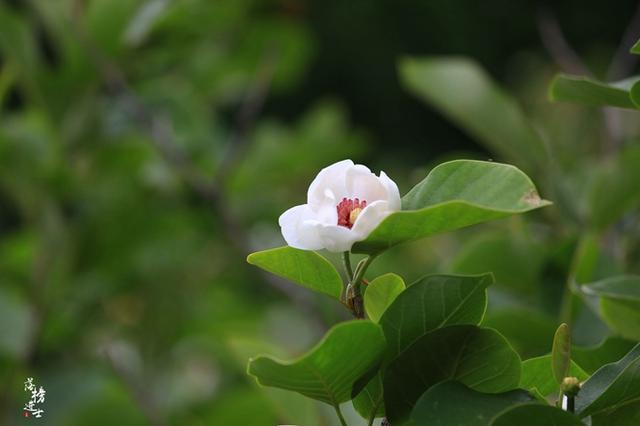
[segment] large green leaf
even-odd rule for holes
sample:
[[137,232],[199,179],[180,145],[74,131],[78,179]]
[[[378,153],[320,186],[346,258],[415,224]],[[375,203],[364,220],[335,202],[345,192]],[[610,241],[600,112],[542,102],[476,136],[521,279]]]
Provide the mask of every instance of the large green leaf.
[[519,389],[497,394],[490,394],[477,392],[456,381],[446,381],[429,388],[418,400],[411,414],[411,419],[414,425],[445,426],[454,426],[458,425],[471,426],[488,426],[495,415],[514,405],[530,402],[534,399],[528,392]]
[[584,426],[580,419],[574,415],[553,406],[538,404],[524,404],[506,410],[494,418],[490,425],[491,426]]
[[545,263],[545,247],[533,239],[520,234],[506,233],[501,229],[493,230],[465,240],[464,244],[453,257],[450,269],[452,273],[473,274],[491,271],[495,278],[496,287],[506,288],[511,292],[515,292],[529,296],[539,293],[541,289],[540,281]]
[[310,289],[340,299],[343,287],[341,278],[334,266],[322,256],[312,251],[306,251],[286,246],[253,253],[247,257],[247,262],[274,274],[281,276]]
[[362,390],[352,401],[355,409],[362,417],[368,420],[384,416],[383,386],[381,373],[379,372]]
[[260,384],[295,391],[314,399],[325,402],[335,407],[341,403],[350,400],[354,383],[374,367],[381,359],[385,343],[381,328],[376,324],[366,320],[357,320],[338,324],[332,328],[318,345],[297,360],[282,362],[269,357],[262,356],[249,360],[248,373],[256,378]]
[[574,346],[572,349],[572,357],[586,373],[592,374],[601,367],[606,364],[612,363],[622,358],[635,346],[634,342],[618,337],[609,337],[595,347],[580,347]]
[[636,109],[636,106],[631,99],[629,91],[632,85],[639,79],[636,77],[614,83],[605,83],[597,81],[581,76],[573,76],[560,74],[553,79],[550,88],[550,99],[556,101],[562,101],[578,103],[593,106],[611,106],[630,109]]
[[430,387],[444,380],[456,380],[477,391],[488,393],[499,393],[517,388],[520,377],[520,358],[501,335],[493,330],[470,325],[453,325],[438,329],[421,337],[390,363],[385,371],[383,384],[386,415],[391,421],[401,423],[407,419],[416,401]]
[[[531,390],[536,389],[542,396],[546,397],[558,392],[559,386],[554,377],[552,366],[552,359],[551,355],[547,355],[529,359],[522,362],[522,372],[519,386],[524,389]],[[568,372],[568,376],[576,377],[581,381],[585,380],[589,377],[587,373],[583,371],[579,365],[571,361]]]
[[640,400],[635,400],[635,401],[628,403],[613,411],[591,416],[591,426],[636,426],[640,425]]
[[638,40],[632,47],[630,50],[630,52],[636,54],[640,54],[640,40]]
[[392,273],[389,273],[378,277],[371,281],[367,287],[364,296],[364,304],[365,310],[369,318],[374,322],[378,322],[387,308],[406,287],[404,282],[400,276]]
[[376,253],[401,243],[516,214],[522,213],[548,205],[548,201],[541,199],[529,177],[517,168],[506,164],[469,160],[457,160],[441,164],[433,169],[423,181],[418,184],[402,198],[402,211],[391,214],[364,240],[355,244],[352,251],[362,253]]
[[494,83],[479,65],[469,59],[449,57],[420,59],[414,58],[402,60],[399,67],[400,77],[407,88],[428,103],[432,105],[503,159],[512,159],[529,171],[545,163],[547,156],[541,139],[528,122],[516,101]]
[[570,354],[571,346],[571,338],[569,328],[567,324],[563,322],[558,328],[554,336],[552,350],[552,365],[553,375],[559,385],[563,380],[568,375],[571,362]]
[[613,410],[640,398],[640,343],[618,362],[606,365],[594,373],[583,385],[576,399],[576,411],[583,417]]
[[[279,422],[290,424],[300,424],[317,426],[322,423],[320,412],[323,404],[308,398],[298,393],[282,389],[271,387],[265,388],[255,383],[255,387],[259,389],[260,394],[268,401],[273,409],[277,413]],[[286,350],[281,346],[275,346],[257,338],[248,339],[241,337],[232,337],[228,342],[230,348],[235,360],[239,366],[246,367],[247,359],[258,353],[268,353],[282,355],[286,355]]]
[[454,275],[435,275],[427,276],[410,286],[397,297],[382,317],[380,321],[387,343],[385,359],[390,361],[419,339],[436,328],[456,324],[479,324],[485,311],[487,302],[486,289],[494,281],[491,274],[470,276]]
[[[483,326],[495,329],[505,336],[510,343],[522,358],[529,358],[548,353],[549,349],[549,344],[554,334],[556,321],[550,317],[531,307],[526,308],[518,306],[504,308],[496,308],[494,307],[487,312],[481,324]],[[521,332],[526,329],[526,333]]]
[[582,292],[587,295],[599,297],[600,301],[600,314],[609,327],[625,338],[636,340],[640,340],[640,276],[625,275],[627,276],[612,277],[597,282],[586,284],[581,287]]

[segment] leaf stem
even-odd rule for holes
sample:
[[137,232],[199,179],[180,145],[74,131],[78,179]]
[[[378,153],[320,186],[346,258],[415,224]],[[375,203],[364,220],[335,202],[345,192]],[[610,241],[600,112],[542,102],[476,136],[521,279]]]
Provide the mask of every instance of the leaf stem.
[[575,397],[573,396],[566,395],[567,399],[567,407],[566,411],[573,413],[575,412]]
[[342,253],[342,257],[344,265],[349,281],[350,282],[354,281],[353,280],[354,276],[351,264],[350,255],[350,251],[346,251]]
[[334,408],[342,426],[347,426],[346,420],[345,419],[339,407],[339,405],[334,405]]
[[373,424],[375,420],[376,416],[375,418],[375,412],[369,419],[367,425],[369,426],[373,426]]
[[367,257],[360,261],[356,267],[354,274],[354,277],[348,285],[346,295],[347,303],[355,318],[364,318],[364,305],[361,290],[361,285],[366,271],[375,258],[373,255]]

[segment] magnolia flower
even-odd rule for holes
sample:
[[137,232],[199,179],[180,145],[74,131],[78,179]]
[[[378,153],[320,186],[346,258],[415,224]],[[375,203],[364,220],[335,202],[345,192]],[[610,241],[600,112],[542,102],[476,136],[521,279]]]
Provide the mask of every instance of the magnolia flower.
[[279,218],[282,234],[288,245],[292,247],[307,250],[326,249],[333,252],[349,251],[355,242],[363,240],[391,213],[400,210],[401,206],[400,194],[397,185],[381,170],[379,178],[364,165],[355,164],[350,160],[343,160],[321,170],[309,187],[306,204],[293,207],[283,213]]

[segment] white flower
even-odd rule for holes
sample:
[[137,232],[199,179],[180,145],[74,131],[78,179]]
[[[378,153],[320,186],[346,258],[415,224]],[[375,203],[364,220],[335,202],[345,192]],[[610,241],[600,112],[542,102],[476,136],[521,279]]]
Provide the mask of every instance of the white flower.
[[349,251],[355,242],[363,240],[391,213],[400,210],[401,206],[400,194],[397,185],[381,170],[379,178],[364,165],[356,165],[350,160],[344,160],[322,169],[309,187],[306,204],[293,207],[283,213],[279,218],[282,234],[288,245],[292,247],[307,250],[326,249],[333,252]]

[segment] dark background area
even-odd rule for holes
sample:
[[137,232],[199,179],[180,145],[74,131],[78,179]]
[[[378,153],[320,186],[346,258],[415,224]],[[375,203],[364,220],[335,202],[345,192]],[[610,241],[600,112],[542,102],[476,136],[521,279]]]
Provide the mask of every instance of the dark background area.
[[453,0],[417,1],[379,1],[356,0],[347,2],[338,1],[280,2],[271,8],[303,22],[313,31],[317,49],[307,74],[295,91],[271,98],[265,112],[291,119],[318,97],[336,96],[345,102],[354,123],[369,130],[378,149],[392,147],[391,154],[412,165],[420,165],[421,158],[440,155],[448,151],[466,150],[483,152],[482,148],[453,125],[416,99],[399,85],[396,60],[404,55],[461,55],[475,59],[496,79],[508,87],[519,79],[513,75],[514,61],[523,55],[533,55],[544,61],[553,61],[541,40],[537,20],[544,11],[555,16],[567,40],[601,78],[605,78],[607,64],[622,38],[621,29],[626,28],[637,9],[637,2],[627,0],[611,3],[595,1],[560,1],[554,2],[494,0],[481,2]]

